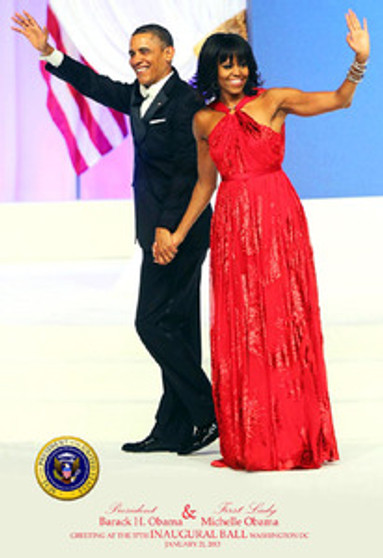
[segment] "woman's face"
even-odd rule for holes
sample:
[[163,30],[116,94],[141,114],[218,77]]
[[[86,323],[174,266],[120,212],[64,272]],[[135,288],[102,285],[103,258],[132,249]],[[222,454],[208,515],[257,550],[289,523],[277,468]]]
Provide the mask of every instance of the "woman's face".
[[246,62],[239,63],[236,56],[233,57],[231,62],[229,58],[225,61],[218,64],[218,84],[222,92],[231,96],[237,96],[242,93],[249,76],[249,69]]

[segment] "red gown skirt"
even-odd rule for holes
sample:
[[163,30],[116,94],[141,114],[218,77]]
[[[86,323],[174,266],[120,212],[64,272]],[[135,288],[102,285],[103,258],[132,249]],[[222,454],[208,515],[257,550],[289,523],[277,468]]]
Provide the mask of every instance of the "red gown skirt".
[[209,136],[210,153],[223,179],[218,190],[212,225],[211,240],[211,339],[213,392],[220,435],[220,447],[224,464],[234,469],[257,470],[280,470],[296,468],[319,468],[324,462],[339,459],[329,401],[315,270],[306,220],[301,202],[289,180],[281,168],[284,152],[284,129],[280,134],[256,122],[242,109],[250,99],[246,97],[232,115],[220,102],[212,106],[226,113]]

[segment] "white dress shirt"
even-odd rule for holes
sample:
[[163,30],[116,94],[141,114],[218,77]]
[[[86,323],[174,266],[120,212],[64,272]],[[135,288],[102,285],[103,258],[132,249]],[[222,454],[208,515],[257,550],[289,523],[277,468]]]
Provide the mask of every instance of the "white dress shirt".
[[140,114],[142,118],[147,111],[151,104],[154,99],[160,91],[167,81],[173,74],[173,71],[167,75],[159,81],[147,87],[141,84],[139,87],[141,95],[145,98],[141,105],[140,110]]

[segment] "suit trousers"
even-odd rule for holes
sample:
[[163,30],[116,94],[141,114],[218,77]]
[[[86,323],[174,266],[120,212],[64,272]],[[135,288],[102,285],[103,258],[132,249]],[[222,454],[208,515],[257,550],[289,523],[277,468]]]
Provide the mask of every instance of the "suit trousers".
[[136,329],[146,348],[161,368],[164,391],[156,415],[156,422],[152,433],[168,444],[176,447],[185,443],[189,440],[195,426],[204,426],[215,419],[214,407],[210,382],[201,367],[200,300],[200,290],[201,268],[207,252],[206,248],[190,250],[182,245],[172,263],[165,266],[154,263],[152,252],[143,251],[139,296],[136,317]]

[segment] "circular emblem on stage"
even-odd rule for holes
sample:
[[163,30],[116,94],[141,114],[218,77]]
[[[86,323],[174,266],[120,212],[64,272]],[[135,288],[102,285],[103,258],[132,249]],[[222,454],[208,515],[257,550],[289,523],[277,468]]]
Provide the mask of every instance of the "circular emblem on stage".
[[35,472],[37,480],[43,490],[48,494],[53,497],[64,500],[73,500],[81,497],[88,493],[94,486],[97,481],[99,474],[99,463],[97,455],[91,446],[79,438],[68,436],[53,439],[44,446],[39,453],[36,459],[35,466]]

